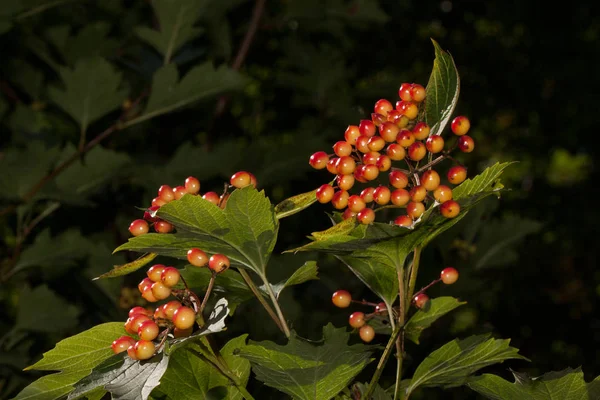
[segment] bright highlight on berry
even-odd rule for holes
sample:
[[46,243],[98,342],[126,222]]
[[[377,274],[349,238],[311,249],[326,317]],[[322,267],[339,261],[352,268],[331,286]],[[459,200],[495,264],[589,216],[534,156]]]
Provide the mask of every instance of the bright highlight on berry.
[[446,267],[448,268],[443,269],[440,274],[440,278],[444,284],[445,284],[449,285],[454,283],[458,280],[459,274],[457,270],[455,268],[451,267]]
[[352,299],[352,298],[349,292],[345,290],[339,290],[335,292],[334,292],[332,296],[332,301],[335,306],[341,308],[346,308],[350,306]]

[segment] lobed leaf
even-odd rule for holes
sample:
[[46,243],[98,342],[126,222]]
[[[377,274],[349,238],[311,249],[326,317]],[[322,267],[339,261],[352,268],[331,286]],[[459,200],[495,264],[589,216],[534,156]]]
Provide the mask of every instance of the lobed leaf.
[[[315,261],[308,261],[295,271],[287,280],[271,285],[276,296],[278,298],[281,292],[287,287],[300,284],[305,282],[309,280],[314,280],[318,279],[318,270],[317,265]],[[259,288],[266,292],[264,285]]]
[[404,328],[404,337],[409,340],[413,341],[414,343],[419,344],[419,339],[421,332],[432,325],[435,321],[449,312],[467,303],[452,297],[438,297],[430,300],[424,308],[420,309],[409,319]]

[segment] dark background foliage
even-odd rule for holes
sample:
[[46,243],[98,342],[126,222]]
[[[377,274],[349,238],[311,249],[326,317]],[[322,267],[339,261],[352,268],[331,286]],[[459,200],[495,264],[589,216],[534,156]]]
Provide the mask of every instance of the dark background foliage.
[[[433,60],[432,38],[453,55],[463,83],[457,111],[470,117],[477,150],[464,158],[472,176],[494,161],[520,161],[505,172],[504,183],[509,190],[499,200],[489,200],[426,249],[419,285],[426,285],[446,264],[460,269],[461,279],[453,287],[435,287],[429,295],[455,295],[469,304],[437,322],[424,336],[420,346],[409,346],[408,370],[431,350],[452,339],[486,331],[510,339],[532,363],[516,361],[493,370],[508,378],[508,367],[534,375],[581,365],[588,380],[600,374],[600,341],[598,248],[595,127],[600,23],[593,2],[543,9],[535,2],[316,0],[267,2],[257,25],[250,24],[257,3],[243,0],[185,0],[194,6],[190,18],[198,32],[188,35],[168,60],[178,67],[181,76],[204,62],[234,67],[246,79],[242,85],[230,76],[218,81],[237,90],[219,90],[174,111],[111,134],[59,174],[43,180],[81,145],[81,127],[66,108],[82,104],[77,96],[89,76],[101,77],[91,85],[96,104],[110,103],[87,127],[86,144],[124,115],[126,121],[136,117],[147,98],[154,73],[166,60],[137,27],[158,29],[160,24],[149,1],[73,1],[7,0],[0,11],[0,239],[0,306],[0,398],[10,398],[39,375],[22,371],[59,340],[102,322],[123,320],[132,304],[142,303],[135,287],[142,273],[106,281],[90,279],[135,256],[110,253],[128,238],[128,223],[142,214],[136,207],[148,206],[160,184],[180,185],[189,174],[202,179],[202,191],[222,189],[222,181],[239,169],[252,171],[273,202],[312,189],[329,179],[324,172],[311,170],[306,160],[316,150],[325,150],[342,137],[346,126],[366,117],[378,98],[395,99],[401,82],[427,83]],[[328,298],[337,288],[349,289],[355,297],[376,300],[348,270],[331,258],[310,254],[277,256],[269,270],[274,281],[309,259],[318,259],[321,279],[300,285],[282,296],[283,307],[292,326],[303,337],[318,338],[324,323],[346,326],[348,312],[334,308]],[[282,222],[278,252],[306,242],[306,234],[328,227],[328,207],[317,205]],[[257,302],[249,301],[238,308],[222,340],[248,331],[253,340],[281,340],[281,335],[267,323]],[[426,398],[476,398],[472,392],[457,388],[449,392],[427,391]],[[63,73],[87,61],[82,82]],[[240,52],[249,29],[257,28],[247,54]],[[250,390],[265,399],[274,393],[254,382]],[[73,84],[75,97],[66,100],[56,93]],[[192,95],[200,94],[199,79],[185,83]],[[210,70],[203,79],[218,82],[217,73]],[[393,371],[381,378],[384,386],[393,380]],[[110,74],[123,74],[120,83]],[[45,185],[29,192],[42,179]]]

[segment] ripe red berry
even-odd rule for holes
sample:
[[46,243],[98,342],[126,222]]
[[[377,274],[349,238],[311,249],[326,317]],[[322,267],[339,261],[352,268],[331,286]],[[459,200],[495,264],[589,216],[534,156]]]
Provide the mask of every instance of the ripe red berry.
[[367,225],[373,223],[375,219],[375,214],[372,208],[365,208],[363,209],[357,213],[356,217],[359,223]]
[[180,278],[180,273],[178,269],[170,266],[164,269],[161,275],[161,281],[164,285],[168,287],[172,287],[174,286],[179,282]]
[[423,142],[417,141],[410,145],[407,151],[407,153],[410,159],[414,161],[419,161],[423,159],[426,155],[427,154],[427,150]]
[[359,126],[359,130],[361,134],[370,137],[374,136],[376,132],[376,127],[374,123],[370,120],[369,120],[364,119],[360,121]]
[[149,321],[145,321],[139,325],[137,333],[140,338],[141,339],[150,341],[155,340],[159,333],[159,328],[157,324],[151,320],[147,320]]
[[182,306],[182,303],[176,300],[173,300],[166,303],[162,306],[161,307],[166,319],[172,319],[175,312],[178,309]]
[[423,140],[427,138],[428,138],[430,131],[430,127],[424,122],[418,122],[414,127],[412,131],[414,136],[417,140]]
[[363,325],[359,330],[359,335],[362,340],[367,343],[372,341],[375,335],[375,333],[374,328],[369,325]]
[[145,287],[141,293],[141,295],[146,301],[151,302],[157,302],[158,300],[154,295],[152,289],[152,285]]
[[367,145],[370,151],[374,151],[377,152],[383,149],[386,145],[386,141],[380,136],[374,136],[369,139]]
[[391,158],[386,155],[382,155],[377,158],[377,160],[375,164],[379,170],[380,172],[384,172],[388,171],[391,167],[392,163]]
[[409,182],[408,176],[403,172],[399,170],[394,170],[390,172],[388,176],[390,185],[394,187],[394,188],[401,189],[406,188]]
[[156,282],[160,282],[162,274],[166,267],[165,265],[161,264],[155,264],[148,269],[147,274],[148,278],[152,281],[152,283]]
[[160,207],[167,203],[159,197],[157,197],[152,200],[151,205],[154,207]]
[[381,302],[376,305],[375,310],[376,313],[382,313],[387,311],[387,307],[385,303],[383,302]]
[[329,202],[331,201],[333,197],[335,192],[334,188],[331,185],[327,184],[323,184],[317,189],[316,193],[316,197],[319,202],[324,204]]
[[352,145],[356,145],[357,138],[361,135],[360,131],[358,126],[354,125],[349,125],[346,130],[344,136],[345,140]]
[[133,334],[137,334],[139,328],[143,322],[147,321],[151,321],[150,317],[145,315],[139,314],[137,314],[132,317],[128,318],[124,325],[126,332]]
[[313,168],[318,170],[326,168],[329,157],[324,151],[318,151],[310,156],[309,163]]
[[173,188],[173,192],[175,197],[175,200],[179,200],[180,199],[186,194],[188,194],[187,189],[183,186],[180,185]]
[[173,200],[175,200],[175,195],[171,186],[167,185],[161,185],[158,190],[158,197],[167,203]]
[[159,218],[155,216],[154,216],[156,212],[160,207],[158,206],[150,206],[144,213],[143,219],[149,222],[155,222],[159,220]]
[[217,273],[221,273],[229,268],[230,264],[230,261],[228,257],[222,254],[215,254],[209,258],[209,269]]
[[436,201],[440,203],[443,203],[447,201],[452,199],[452,189],[449,187],[445,185],[440,185],[434,190],[433,195]]
[[185,188],[188,194],[198,194],[200,190],[200,181],[196,178],[192,176],[190,176],[186,178],[185,183]]
[[173,323],[176,328],[184,330],[190,328],[194,325],[195,321],[196,314],[195,314],[194,310],[186,306],[181,306],[174,312],[173,317]]
[[[345,141],[337,141],[333,146],[334,153],[339,157],[347,156],[351,155],[353,149],[351,144]],[[326,163],[325,161],[322,168],[326,167]]]
[[405,206],[410,200],[410,192],[405,189],[395,189],[395,190],[391,192],[391,199],[390,199],[392,203],[393,204],[397,206]]
[[369,181],[364,177],[364,172],[366,165],[362,164],[361,164],[357,166],[353,174],[354,177],[356,181],[363,183],[365,183]]
[[421,185],[428,191],[432,191],[436,189],[440,184],[440,177],[436,170],[431,169],[424,172],[421,177]]
[[216,205],[218,205],[220,200],[220,196],[215,192],[213,191],[209,191],[211,192],[207,192],[201,197],[204,199]]
[[394,108],[392,104],[392,103],[385,99],[379,99],[375,104],[374,108],[374,112],[385,116],[390,111]]
[[372,113],[371,115],[371,119],[375,125],[377,127],[386,122],[387,122],[387,117],[381,114],[377,113]]
[[368,181],[372,181],[376,179],[379,175],[379,170],[376,165],[370,164],[369,165],[365,165],[362,169],[362,174],[364,178]]
[[423,203],[411,201],[406,205],[406,209],[407,215],[411,217],[414,221],[414,219],[418,219],[425,211],[425,207]]
[[368,144],[370,137],[365,135],[360,135],[357,139],[356,144],[356,148],[359,152],[366,153],[367,153],[372,150],[370,150]]
[[159,281],[152,284],[151,289],[153,296],[158,300],[162,300],[168,298],[171,294],[171,290],[170,288]]
[[127,349],[127,353],[130,358],[134,360],[138,360],[138,359],[135,352],[135,342],[134,344],[133,344]]
[[375,190],[375,188],[373,187],[367,187],[361,191],[360,196],[365,202],[366,203],[371,203],[374,199],[373,195]]
[[136,306],[132,308],[131,308],[128,314],[128,317],[131,317],[138,314],[145,315],[149,316],[150,315],[149,311],[145,308],[140,306]]
[[364,209],[366,207],[366,203],[363,198],[358,195],[351,195],[348,200],[348,204],[347,207],[353,212],[357,213]]
[[352,157],[348,156],[344,156],[339,158],[339,160],[337,164],[337,173],[343,175],[348,175],[353,173],[356,167],[356,162]]
[[153,317],[155,321],[162,319],[166,319],[167,318],[164,312],[163,307],[164,306],[160,306],[156,308],[153,314]]
[[240,171],[233,174],[230,179],[230,184],[234,187],[239,188],[243,188],[252,184],[252,180],[251,176],[248,172],[244,171]]
[[117,339],[113,341],[111,347],[114,353],[118,354],[125,351],[131,346],[135,344],[135,339],[129,336],[122,336]]
[[149,226],[147,222],[143,219],[137,219],[130,223],[129,229],[130,233],[134,236],[139,236],[148,233],[149,229]]
[[341,308],[346,308],[350,306],[352,298],[349,292],[345,290],[338,290],[332,294],[332,301],[335,306]]
[[345,220],[355,217],[357,214],[357,213],[352,211],[351,209],[347,208],[342,214],[342,219]]
[[383,140],[390,143],[395,142],[400,129],[398,126],[391,122],[385,122],[379,126],[380,135]]
[[146,288],[150,288],[151,286],[154,282],[149,278],[144,278],[138,285],[138,291],[139,289],[140,293],[143,293]]
[[353,174],[351,175],[339,175],[336,177],[336,181],[338,186],[341,190],[345,190],[347,191],[351,189],[354,185],[355,181],[355,178]]
[[379,152],[375,151],[371,151],[369,152],[364,154],[362,161],[365,165],[375,165],[378,159],[381,155]]
[[401,84],[398,93],[401,100],[406,101],[412,101],[412,84],[410,83],[406,83],[406,82]]
[[406,215],[400,215],[394,220],[394,224],[398,226],[408,227],[412,226],[413,222],[413,220],[410,216]]
[[409,195],[412,202],[421,202],[425,199],[427,195],[427,191],[424,186],[420,185],[416,185],[411,188],[409,192]]
[[405,159],[406,154],[406,150],[401,145],[396,143],[392,143],[387,147],[386,154],[391,158],[389,159],[397,161]]
[[428,303],[429,299],[429,298],[425,293],[420,293],[415,296],[414,295],[413,302],[417,308],[422,308]]
[[414,135],[410,130],[406,129],[402,129],[398,134],[396,140],[397,144],[405,148],[407,148],[414,143],[416,139],[415,139]]
[[457,116],[452,120],[451,125],[451,129],[454,134],[460,136],[464,135],[469,131],[470,127],[470,122],[468,118],[464,116]]
[[460,212],[460,205],[454,200],[448,200],[440,205],[440,211],[443,216],[447,218],[453,218],[457,216]]
[[335,208],[340,210],[346,208],[348,203],[349,195],[348,191],[342,190],[338,190],[340,191],[335,192],[331,201],[331,202],[334,207]]
[[398,111],[397,110],[393,110],[388,113],[388,121],[392,122],[393,123],[401,129],[407,127],[407,126],[410,121],[407,117]]
[[373,194],[374,201],[378,204],[381,205],[385,205],[389,203],[391,197],[391,193],[390,189],[386,186],[378,186],[375,190]]
[[353,312],[349,317],[349,325],[354,328],[359,328],[366,324],[365,318],[365,314],[362,312]]
[[198,248],[191,248],[187,253],[187,258],[189,263],[193,265],[198,267],[202,267],[206,265],[208,263],[209,259],[206,253],[202,250]]
[[428,137],[425,143],[426,147],[426,148],[429,152],[434,154],[442,151],[445,143],[443,138],[439,135],[434,135],[429,137]]
[[419,84],[413,83],[411,87],[411,91],[412,99],[415,102],[420,102],[424,100],[426,96],[426,90],[423,86]]
[[157,233],[169,233],[173,231],[174,230],[174,226],[166,221],[163,220],[159,220],[154,223],[154,228]]
[[418,106],[414,103],[410,101],[400,101],[396,103],[396,110],[403,114],[410,120],[412,120],[416,118],[418,114]]
[[458,280],[459,274],[457,270],[452,267],[448,267],[444,269],[440,272],[440,277],[443,283],[449,285],[454,283]]
[[448,170],[447,177],[449,182],[454,185],[462,183],[466,178],[467,176],[467,170],[464,166],[457,165],[452,167]]
[[155,351],[155,346],[152,341],[144,340],[139,340],[134,344],[135,355],[137,360],[145,360],[150,358],[154,355]]
[[474,140],[470,136],[466,135],[459,137],[458,142],[458,147],[461,151],[465,153],[469,153],[473,151],[475,146]]

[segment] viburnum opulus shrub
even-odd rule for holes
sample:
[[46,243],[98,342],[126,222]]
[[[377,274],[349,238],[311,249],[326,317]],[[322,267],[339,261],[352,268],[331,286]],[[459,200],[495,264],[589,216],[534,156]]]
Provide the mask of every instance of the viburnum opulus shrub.
[[[598,382],[586,383],[580,369],[550,373],[534,379],[515,372],[514,383],[496,375],[477,372],[484,367],[512,359],[526,360],[508,341],[485,334],[452,339],[420,361],[407,373],[405,365],[407,340],[418,345],[421,333],[439,318],[466,303],[450,296],[429,298],[426,290],[437,284],[452,285],[459,279],[460,266],[439,266],[439,278],[418,288],[418,274],[424,249],[436,237],[456,224],[483,198],[500,195],[503,187],[498,178],[511,162],[493,164],[477,175],[471,174],[455,157],[456,152],[471,153],[477,145],[469,134],[471,119],[454,113],[461,83],[452,57],[434,42],[435,60],[428,84],[400,83],[397,99],[381,99],[375,103],[373,113],[348,125],[331,148],[307,156],[310,166],[323,171],[323,182],[315,182],[316,189],[273,205],[252,172],[239,171],[220,187],[207,187],[191,175],[177,185],[163,184],[129,227],[132,238],[115,250],[141,253],[139,259],[106,272],[100,278],[121,276],[146,267],[147,274],[137,286],[147,305],[130,308],[128,320],[102,324],[62,341],[29,369],[56,371],[27,386],[15,399],[99,399],[108,394],[115,399],[255,399],[246,386],[252,378],[273,389],[273,398],[316,399],[415,399],[420,389],[434,387],[445,389],[465,385],[489,399],[599,399]],[[324,325],[322,342],[309,341],[296,334],[278,300],[283,289],[318,278],[316,262],[307,262],[284,281],[269,282],[266,271],[277,240],[280,220],[301,211],[315,203],[331,203],[331,227],[311,234],[310,242],[287,252],[317,251],[333,255],[356,275],[372,293],[372,301],[355,298],[342,286],[331,295],[332,304],[348,312],[348,326]],[[285,343],[255,342],[244,333],[218,348],[213,337],[225,329],[229,319],[236,319],[236,305],[252,297],[257,298],[281,333]],[[379,380],[386,364],[395,364],[396,380],[390,387],[380,387]],[[356,380],[360,373],[373,363],[377,364],[368,380]],[[167,264],[152,263],[158,255],[173,261]],[[352,344],[351,335],[356,335],[364,342]]]

